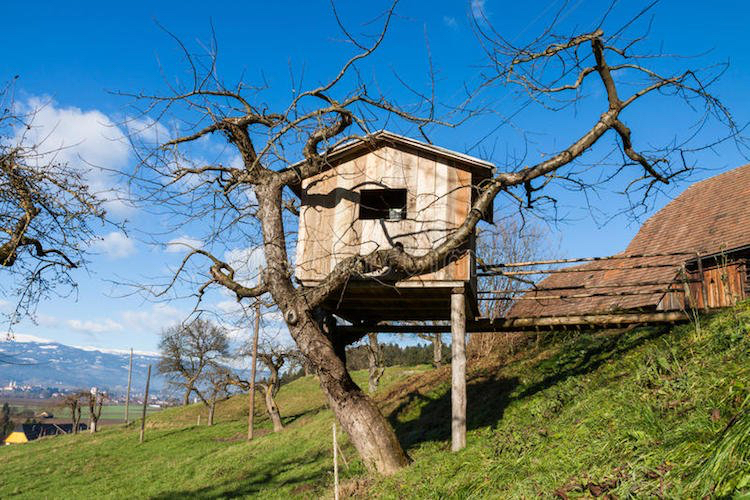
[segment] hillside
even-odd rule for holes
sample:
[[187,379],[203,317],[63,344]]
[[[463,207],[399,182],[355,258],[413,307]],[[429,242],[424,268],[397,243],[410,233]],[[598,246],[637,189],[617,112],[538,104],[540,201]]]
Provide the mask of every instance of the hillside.
[[[606,495],[677,498],[750,494],[750,307],[746,306],[705,320],[698,330],[692,325],[660,330],[648,328],[601,334],[569,334],[541,340],[535,349],[524,354],[474,363],[469,388],[469,428],[467,449],[457,454],[449,453],[449,369],[389,367],[379,399],[415,463],[389,479],[368,476],[344,438],[343,493],[388,498],[527,498],[536,496],[570,498]],[[262,417],[259,437],[250,445],[243,440],[246,422],[245,397],[235,397],[221,404],[215,427],[195,426],[200,406],[168,410],[150,418],[146,444],[137,446],[137,429],[111,428],[97,435],[65,436],[0,450],[0,497],[18,496],[24,498],[96,496],[154,498],[257,496],[265,498],[318,497],[331,495],[331,416],[312,376],[281,387],[279,405],[288,427],[280,434],[268,433],[268,422]],[[357,372],[357,380],[364,383],[365,373]]]

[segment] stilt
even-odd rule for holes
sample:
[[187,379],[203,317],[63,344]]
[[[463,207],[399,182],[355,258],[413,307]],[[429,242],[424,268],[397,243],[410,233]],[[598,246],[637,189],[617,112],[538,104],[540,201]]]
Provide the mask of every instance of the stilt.
[[451,434],[452,438],[451,451],[458,451],[464,448],[466,444],[466,410],[467,406],[466,383],[466,364],[465,341],[466,328],[465,305],[465,296],[463,288],[458,288],[453,290],[451,297],[451,325],[452,341],[451,345],[452,355],[451,363],[452,377],[452,390],[451,394],[452,408],[452,417]]

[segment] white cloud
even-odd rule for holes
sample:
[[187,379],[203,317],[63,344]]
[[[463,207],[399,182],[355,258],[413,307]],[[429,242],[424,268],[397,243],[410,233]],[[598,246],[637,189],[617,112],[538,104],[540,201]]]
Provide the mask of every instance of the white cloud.
[[118,259],[128,257],[136,253],[136,249],[134,241],[120,232],[111,232],[106,235],[94,243],[94,247],[111,259]]
[[75,331],[92,334],[96,334],[109,333],[117,331],[121,331],[125,328],[122,324],[111,319],[97,320],[83,320],[73,319],[71,320],[67,320],[65,323],[69,328]]
[[254,247],[250,247],[234,249],[225,252],[224,259],[235,271],[235,278],[245,285],[249,286],[257,282],[260,269],[265,263],[265,256],[263,250],[259,245]]
[[452,29],[457,29],[458,25],[457,21],[455,17],[447,16],[443,16],[443,21],[446,26]]
[[184,320],[187,316],[185,312],[166,304],[154,304],[150,308],[124,311],[121,316],[123,323],[127,326],[128,330],[141,331],[157,334],[163,329],[178,321]]
[[17,130],[15,141],[29,146],[36,145],[40,154],[39,161],[44,162],[53,158],[57,161],[65,162],[71,167],[84,172],[92,192],[106,200],[105,207],[110,212],[122,214],[132,211],[132,206],[124,201],[126,190],[119,185],[112,171],[123,169],[127,164],[130,154],[130,148],[122,129],[103,113],[97,110],[85,110],[75,107],[62,107],[49,98],[32,97],[20,105],[20,112],[32,114],[31,129]]
[[166,243],[166,253],[185,253],[192,249],[200,249],[203,245],[201,240],[184,235],[177,238],[175,238]]

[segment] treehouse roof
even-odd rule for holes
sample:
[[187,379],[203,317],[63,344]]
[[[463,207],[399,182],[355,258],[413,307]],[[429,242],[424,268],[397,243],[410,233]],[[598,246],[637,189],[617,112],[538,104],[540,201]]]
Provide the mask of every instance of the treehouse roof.
[[[388,146],[403,151],[438,160],[452,167],[470,171],[477,181],[491,177],[495,167],[492,163],[478,158],[410,138],[385,130],[380,130],[362,138],[358,138],[337,147],[325,154],[326,170],[333,168],[342,163]],[[287,168],[296,170],[306,163],[302,160]],[[301,195],[300,185],[291,189],[299,196]]]

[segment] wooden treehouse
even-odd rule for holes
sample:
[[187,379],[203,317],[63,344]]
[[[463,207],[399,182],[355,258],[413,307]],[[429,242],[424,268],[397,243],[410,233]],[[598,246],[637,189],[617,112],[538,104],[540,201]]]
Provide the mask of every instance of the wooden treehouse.
[[[304,180],[298,193],[301,201],[296,261],[296,279],[304,286],[313,286],[321,280],[343,259],[401,245],[405,251],[414,255],[423,255],[436,246],[464,221],[470,210],[476,191],[474,187],[492,175],[493,165],[485,161],[388,132],[382,131],[338,148],[327,156],[328,168],[315,176]],[[475,238],[471,237],[466,248],[427,273],[396,281],[389,278],[387,272],[352,280],[324,305],[331,314],[370,331],[378,331],[378,324],[386,321],[451,320],[453,390],[452,405],[452,448],[457,451],[465,446],[466,416],[465,345],[467,313],[472,320],[478,314],[474,256]]]
[[[452,450],[465,446],[466,403],[465,360],[465,333],[622,327],[627,325],[672,323],[688,320],[687,309],[709,309],[729,306],[747,297],[750,292],[747,261],[750,257],[750,204],[750,164],[693,185],[648,220],[623,253],[612,256],[489,265],[483,262],[479,274],[475,260],[475,236],[470,237],[467,247],[425,274],[396,280],[383,273],[352,279],[323,305],[330,314],[341,319],[335,327],[338,334],[363,334],[371,332],[452,332]],[[401,245],[407,253],[421,255],[436,247],[462,223],[470,211],[478,185],[493,174],[492,163],[383,131],[337,148],[327,156],[328,169],[303,182],[297,194],[301,201],[295,275],[301,286],[315,286],[343,259]],[[478,277],[495,276],[547,276],[523,290],[478,290]],[[477,300],[511,300],[513,305],[503,318],[479,317]],[[563,269],[556,265],[577,263]]]
[[[328,155],[328,169],[302,183],[300,217],[296,261],[296,279],[304,286],[312,286],[325,277],[339,261],[353,255],[366,255],[374,251],[401,245],[407,253],[422,255],[439,244],[468,216],[476,190],[472,188],[491,176],[493,164],[381,130],[367,138],[347,144]],[[467,250],[443,262],[429,273],[411,277],[394,283],[386,274],[374,275],[351,281],[325,305],[332,314],[353,323],[376,323],[389,320],[449,320],[451,296],[456,289],[464,290],[468,314],[473,317],[477,312],[474,252],[475,240],[471,238]]]

